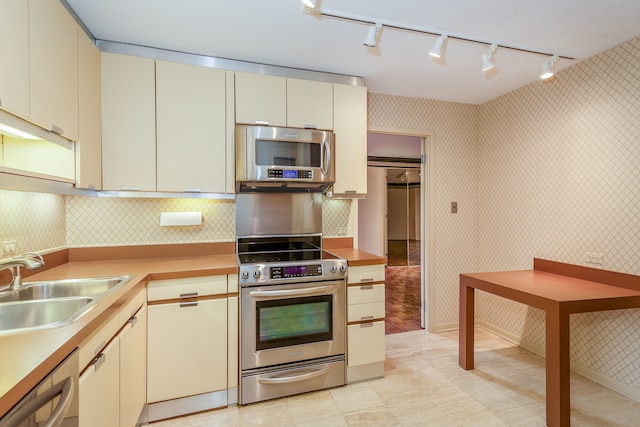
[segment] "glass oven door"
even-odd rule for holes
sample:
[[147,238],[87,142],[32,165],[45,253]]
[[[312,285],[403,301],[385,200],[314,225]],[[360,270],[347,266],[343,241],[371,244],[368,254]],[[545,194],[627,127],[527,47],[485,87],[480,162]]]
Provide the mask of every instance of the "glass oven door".
[[241,293],[241,370],[252,369],[334,355],[344,354],[345,344],[345,280],[334,281],[303,283],[242,288]]

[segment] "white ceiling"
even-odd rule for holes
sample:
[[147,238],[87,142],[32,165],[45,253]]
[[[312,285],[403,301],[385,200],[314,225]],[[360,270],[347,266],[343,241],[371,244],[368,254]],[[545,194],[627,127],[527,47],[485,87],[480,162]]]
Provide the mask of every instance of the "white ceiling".
[[[367,48],[362,44],[367,32],[367,25],[305,14],[300,0],[66,0],[96,39],[136,44],[216,57],[364,77],[369,92],[479,104],[538,80],[542,65],[549,57],[499,48],[494,57],[496,68],[485,73],[481,72],[481,55],[487,51],[487,45],[448,39],[443,62],[434,61],[428,54],[437,37],[383,27],[377,48]],[[329,10],[400,25],[482,41],[572,57],[577,60],[559,60],[555,70],[561,70],[611,47],[640,35],[640,0],[317,0],[320,10]]]

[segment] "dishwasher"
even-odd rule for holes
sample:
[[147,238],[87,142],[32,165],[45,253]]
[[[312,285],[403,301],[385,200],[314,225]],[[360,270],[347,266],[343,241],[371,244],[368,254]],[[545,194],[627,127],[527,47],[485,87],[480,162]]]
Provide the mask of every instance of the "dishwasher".
[[0,420],[0,427],[77,427],[79,422],[78,413],[78,381],[79,359],[77,348],[35,387]]

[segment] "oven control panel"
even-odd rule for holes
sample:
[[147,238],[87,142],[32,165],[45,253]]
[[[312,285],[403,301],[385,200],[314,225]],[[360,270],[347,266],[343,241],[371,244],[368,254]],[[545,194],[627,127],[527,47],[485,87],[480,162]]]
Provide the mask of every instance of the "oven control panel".
[[304,277],[309,277],[322,276],[323,272],[321,264],[311,264],[307,265],[279,266],[270,267],[270,275],[271,279],[293,278]]

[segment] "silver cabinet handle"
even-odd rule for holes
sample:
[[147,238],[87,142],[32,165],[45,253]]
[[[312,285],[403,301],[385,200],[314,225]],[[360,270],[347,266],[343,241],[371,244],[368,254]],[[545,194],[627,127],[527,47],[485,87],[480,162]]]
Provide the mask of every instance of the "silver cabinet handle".
[[372,315],[368,315],[370,316],[363,316],[359,319],[362,320],[371,320],[375,317]]
[[55,133],[59,135],[63,135],[64,133],[63,129],[59,127],[54,124],[51,128],[51,132]]
[[198,292],[191,292],[187,293],[182,293],[180,294],[180,298],[189,298],[196,297],[198,296]]
[[253,124],[258,125],[269,126],[270,121],[265,121],[257,120],[253,122],[255,123]]
[[95,360],[94,365],[94,370],[97,371],[99,371],[98,370],[106,360],[106,354],[104,353],[100,353]]
[[360,324],[360,328],[370,328],[374,326],[373,322],[369,322],[367,323],[362,323]]
[[41,426],[46,427],[60,427],[70,407],[75,390],[73,379],[69,377],[65,380],[58,383],[26,404],[15,413],[13,414],[12,419],[8,420],[7,425],[3,424],[4,427],[18,427],[38,410],[45,405],[60,395],[60,400],[48,420],[44,422]]
[[135,187],[123,186],[122,188],[121,186],[121,191],[139,191],[139,187]]
[[371,290],[373,289],[373,285],[362,285],[364,286],[360,286],[360,290]]
[[325,365],[317,370],[297,375],[286,376],[266,378],[259,378],[259,383],[267,385],[272,384],[283,384],[296,382],[308,380],[316,377],[321,376],[329,372],[330,368]]
[[138,317],[136,315],[128,320],[128,322],[132,328],[136,325],[138,321]]
[[179,307],[183,308],[188,307],[194,307],[198,306],[198,302],[196,301],[192,302],[181,302],[179,306]]
[[372,278],[365,278],[360,280],[360,282],[370,282],[374,281],[374,280],[373,276]]
[[333,284],[335,285],[330,285],[306,288],[304,289],[279,290],[269,291],[249,291],[249,297],[260,298],[285,297],[293,296],[314,295],[335,291],[339,286],[338,284]]
[[186,193],[201,193],[201,190],[198,188],[185,188],[184,191]]
[[303,127],[306,129],[317,129],[317,125],[313,124],[305,124]]

